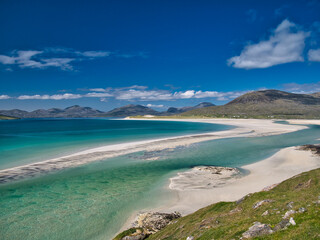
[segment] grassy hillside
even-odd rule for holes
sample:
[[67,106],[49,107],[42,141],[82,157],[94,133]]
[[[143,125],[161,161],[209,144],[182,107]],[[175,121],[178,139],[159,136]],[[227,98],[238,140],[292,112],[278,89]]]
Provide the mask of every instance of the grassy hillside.
[[[247,231],[256,221],[266,225],[273,229],[274,233],[254,238],[255,239],[291,239],[301,240],[304,239],[320,239],[320,169],[316,169],[296,176],[283,182],[274,188],[268,191],[264,191],[248,195],[241,200],[236,202],[220,202],[201,209],[194,213],[174,221],[163,229],[147,238],[149,240],[159,240],[163,239],[170,240],[185,240],[190,236],[197,240],[228,239],[240,239],[243,233]],[[293,217],[296,224],[285,227],[282,225],[290,220],[283,220],[283,216],[290,210],[297,211],[289,217]],[[121,239],[129,233],[135,232],[134,228],[119,235],[115,239]],[[269,200],[257,208],[253,207],[263,200]]]
[[[185,239],[189,236],[193,236],[196,239],[202,240],[221,239],[239,239],[243,233],[257,221],[265,224],[269,224],[273,228],[280,223],[284,214],[289,210],[291,205],[293,210],[298,212],[292,215],[296,224],[295,226],[291,225],[286,229],[280,230],[272,234],[254,238],[258,239],[320,239],[320,169],[304,173],[283,182],[273,189],[266,192],[259,192],[246,197],[241,203],[231,202],[221,202],[207,207],[180,219],[175,223],[169,225],[158,233],[152,235],[147,239],[168,239]],[[253,207],[258,201],[269,199],[273,200],[255,209]],[[305,208],[306,212],[299,212],[299,208]],[[262,216],[267,210],[269,215]]]
[[276,100],[271,102],[261,102],[257,103],[253,102],[244,103],[230,104],[199,109],[194,110],[183,113],[179,116],[186,117],[215,117],[238,118],[273,118],[296,119],[320,119],[320,105],[307,105],[294,102],[286,100]]
[[256,91],[247,93],[222,106],[216,106],[193,110],[180,114],[184,117],[215,117],[238,118],[266,118],[303,119],[320,119],[320,93],[308,94],[297,94],[285,92],[277,90],[264,90],[262,91]]
[[0,120],[7,120],[18,119],[16,118],[3,115],[0,115]]

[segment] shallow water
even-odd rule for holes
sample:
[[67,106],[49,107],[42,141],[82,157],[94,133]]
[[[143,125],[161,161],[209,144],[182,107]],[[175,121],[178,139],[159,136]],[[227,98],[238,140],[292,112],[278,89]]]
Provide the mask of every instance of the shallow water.
[[137,121],[133,120],[127,121],[121,120],[99,119],[23,119],[19,120],[14,120],[0,121],[0,169],[3,169],[33,162],[41,161],[79,151],[85,149],[111,144],[164,137],[204,132],[224,130],[231,127],[220,125],[215,125],[204,123],[193,123],[185,122],[181,123],[169,121],[165,123],[158,121]]
[[[130,215],[136,210],[161,206],[172,199],[172,193],[167,190],[168,178],[177,172],[185,170],[196,165],[213,165],[238,167],[247,164],[266,158],[282,148],[292,146],[316,142],[320,135],[320,127],[311,125],[309,129],[283,135],[251,138],[235,138],[210,141],[179,148],[174,151],[167,150],[151,153],[161,159],[154,161],[144,161],[145,154],[141,152],[89,164],[40,177],[4,185],[0,185],[1,198],[0,221],[0,235],[7,239],[111,239]],[[165,128],[166,122],[159,122],[158,128]],[[177,121],[176,125],[185,124]]]

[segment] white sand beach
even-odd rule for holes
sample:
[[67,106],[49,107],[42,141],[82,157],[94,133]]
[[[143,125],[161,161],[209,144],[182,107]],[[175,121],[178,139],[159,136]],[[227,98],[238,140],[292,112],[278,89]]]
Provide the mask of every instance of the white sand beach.
[[[286,125],[277,123],[272,120],[244,119],[160,119],[167,121],[181,121],[198,122],[231,125],[236,127],[230,130],[207,133],[182,136],[133,142],[118,144],[104,146],[83,151],[70,155],[38,162],[16,167],[5,169],[0,171],[0,183],[7,182],[39,174],[71,167],[73,167],[92,162],[140,151],[154,151],[183,146],[199,142],[217,139],[239,137],[251,137],[273,135],[286,133],[304,129],[308,127],[300,125]],[[158,119],[149,119],[153,121]]]
[[[220,201],[235,201],[248,194],[262,190],[271,185],[279,183],[287,179],[303,172],[318,168],[320,167],[320,157],[315,155],[310,151],[297,150],[297,147],[290,147],[281,150],[272,156],[264,160],[248,165],[241,167],[249,172],[249,174],[241,177],[231,178],[227,175],[220,175],[220,178],[226,182],[222,185],[218,179],[218,185],[214,185],[211,187],[206,185],[210,180],[207,175],[195,175],[197,173],[192,170],[188,171],[189,179],[193,180],[188,182],[188,188],[185,188],[187,179],[185,175],[181,174],[171,179],[170,188],[177,193],[177,197],[171,206],[167,206],[156,210],[167,212],[178,211],[185,215],[193,212],[201,208]],[[190,174],[195,176],[190,179]],[[198,185],[200,181],[203,185]]]

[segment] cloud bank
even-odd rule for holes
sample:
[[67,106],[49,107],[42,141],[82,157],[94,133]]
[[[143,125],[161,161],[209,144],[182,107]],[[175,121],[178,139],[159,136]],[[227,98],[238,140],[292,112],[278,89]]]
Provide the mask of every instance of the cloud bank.
[[[50,67],[54,67],[65,71],[69,70],[70,71],[74,70],[72,63],[79,61],[91,61],[98,58],[115,57],[122,58],[128,58],[127,54],[125,57],[121,54],[108,51],[77,51],[72,49],[64,48],[46,48],[40,51],[38,50],[13,50],[10,54],[6,55],[0,55],[0,63],[4,65],[8,65],[17,66],[20,68],[46,69]],[[141,52],[137,54],[131,54],[130,57],[137,57],[141,56]]]
[[320,49],[311,49],[310,51],[309,49],[308,55],[308,59],[309,61],[313,61],[320,62]]
[[[134,85],[134,86],[119,88],[93,88],[86,91],[90,91],[89,92],[82,94],[67,93],[50,95],[46,94],[42,95],[38,94],[32,95],[22,95],[15,97],[11,97],[7,95],[0,95],[0,99],[7,99],[11,98],[21,100],[65,100],[69,99],[90,98],[100,98],[100,101],[106,102],[108,99],[112,99],[128,101],[167,101],[187,99],[194,99],[213,98],[218,101],[225,101],[233,99],[247,92],[248,91],[235,91],[227,92],[192,90],[180,91],[158,90],[149,90],[146,86],[142,86]],[[161,105],[152,105],[154,106],[161,107]]]
[[227,60],[228,65],[237,68],[249,69],[262,68],[267,68],[276,65],[293,62],[304,62],[303,53],[305,45],[305,40],[310,34],[310,33],[298,29],[298,26],[292,22],[286,19],[274,29],[268,39],[255,44],[249,44],[244,48],[239,56],[235,56]]

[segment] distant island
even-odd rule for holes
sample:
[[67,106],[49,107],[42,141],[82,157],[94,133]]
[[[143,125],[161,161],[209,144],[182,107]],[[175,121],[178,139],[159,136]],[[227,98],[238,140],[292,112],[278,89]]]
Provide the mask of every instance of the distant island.
[[160,112],[148,107],[141,105],[135,105],[131,104],[105,112],[88,107],[82,107],[78,105],[72,106],[64,109],[52,108],[47,110],[43,109],[39,109],[31,112],[17,109],[9,110],[0,110],[0,114],[6,117],[19,118],[76,118],[99,117],[117,117],[140,116],[165,116],[189,117],[232,118],[249,118],[280,119],[320,119],[320,93],[306,94],[298,94],[275,90],[262,90],[260,91],[253,91],[245,94],[235,99],[224,105],[216,106],[209,102],[203,102],[195,106],[189,106],[180,108],[170,107],[166,111]]

